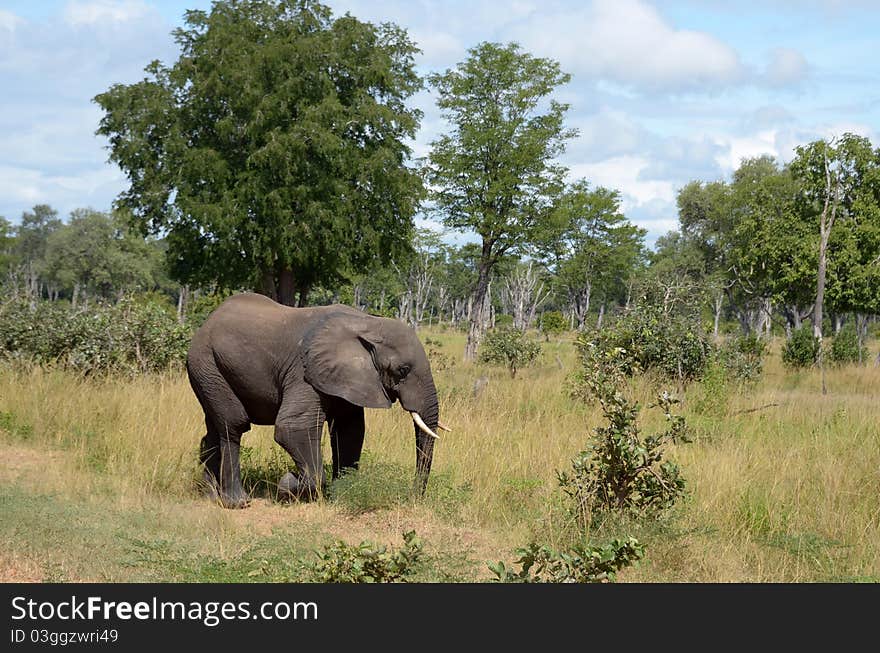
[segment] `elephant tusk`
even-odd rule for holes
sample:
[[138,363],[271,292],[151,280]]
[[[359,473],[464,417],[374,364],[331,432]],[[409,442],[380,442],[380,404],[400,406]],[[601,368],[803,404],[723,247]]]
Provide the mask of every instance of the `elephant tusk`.
[[440,437],[430,429],[425,423],[421,417],[417,412],[412,412],[411,414],[414,422],[420,429],[437,440]]
[[445,425],[441,422],[438,419],[438,426],[439,428],[448,432],[452,432],[453,429]]

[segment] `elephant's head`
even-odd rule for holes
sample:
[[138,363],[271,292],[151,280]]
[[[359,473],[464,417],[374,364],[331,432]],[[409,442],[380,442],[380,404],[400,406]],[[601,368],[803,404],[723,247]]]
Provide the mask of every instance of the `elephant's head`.
[[416,486],[419,492],[424,492],[431,467],[434,441],[439,423],[439,407],[437,393],[427,356],[414,330],[397,320],[370,316],[353,309],[341,306],[323,316],[304,339],[303,348],[306,381],[322,393],[342,398],[355,405],[373,408],[388,408],[396,400],[413,416],[416,444]]

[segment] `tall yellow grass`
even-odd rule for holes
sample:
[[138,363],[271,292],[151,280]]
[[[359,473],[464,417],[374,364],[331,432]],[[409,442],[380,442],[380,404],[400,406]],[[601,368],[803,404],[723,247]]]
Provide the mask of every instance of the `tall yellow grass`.
[[[773,355],[759,384],[748,391],[696,385],[685,391],[683,411],[694,431],[694,443],[674,445],[667,456],[680,464],[691,494],[656,528],[641,529],[648,548],[647,561],[625,577],[630,580],[717,582],[757,581],[880,580],[880,369],[871,366],[831,369],[826,372],[829,394],[822,396],[818,371],[789,373]],[[575,350],[568,340],[546,343],[539,365],[521,370],[513,380],[505,370],[460,362],[464,344],[461,335],[436,331],[424,334],[439,342],[453,365],[434,371],[441,400],[441,419],[453,428],[435,447],[434,472],[470,489],[456,524],[486,534],[496,559],[510,558],[512,549],[536,536],[552,540],[566,517],[560,506],[555,476],[587,442],[590,432],[602,421],[598,408],[571,400],[565,390],[566,377],[576,366]],[[111,493],[125,500],[191,501],[197,446],[204,431],[202,414],[183,373],[122,379],[82,379],[59,370],[0,370],[0,409],[15,423],[32,427],[24,443],[34,448],[59,446],[75,452],[76,467],[69,471],[68,487],[80,497],[90,492]],[[396,407],[388,411],[367,411],[366,460],[388,461],[412,471],[415,457],[411,420]],[[278,455],[270,428],[254,428],[243,440],[259,456]],[[656,388],[642,380],[633,391],[644,407]],[[662,415],[643,410],[642,423],[647,430],[662,428]],[[480,393],[473,390],[479,376],[489,379]]]

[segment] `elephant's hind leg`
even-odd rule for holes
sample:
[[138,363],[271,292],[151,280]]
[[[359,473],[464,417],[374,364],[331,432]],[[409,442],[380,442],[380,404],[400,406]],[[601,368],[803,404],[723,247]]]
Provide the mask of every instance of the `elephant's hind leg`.
[[246,412],[240,401],[216,369],[202,370],[198,377],[198,383],[193,383],[194,388],[198,387],[196,394],[205,412],[207,432],[201,441],[200,460],[205,465],[205,478],[209,483],[209,487],[215,487],[218,492],[220,501],[225,508],[241,508],[247,506],[249,502],[241,484],[240,467],[240,442],[242,434],[250,430],[250,423]]
[[206,419],[207,431],[200,443],[200,450],[199,459],[204,471],[204,482],[208,496],[212,499],[219,499],[219,489],[221,462],[220,445],[220,439],[215,430],[211,426],[210,421]]

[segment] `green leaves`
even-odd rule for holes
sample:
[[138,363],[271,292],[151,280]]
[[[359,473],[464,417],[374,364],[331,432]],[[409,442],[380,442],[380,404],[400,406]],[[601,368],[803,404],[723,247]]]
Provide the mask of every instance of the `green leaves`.
[[571,510],[576,520],[587,529],[611,512],[640,516],[654,516],[671,507],[685,491],[685,483],[674,463],[664,460],[665,446],[671,442],[690,442],[689,433],[683,416],[673,413],[673,407],[680,402],[666,392],[659,393],[656,403],[648,407],[661,407],[666,418],[666,428],[659,433],[642,435],[637,423],[639,407],[624,394],[626,380],[640,366],[638,361],[623,347],[603,347],[582,336],[578,343],[581,353],[583,368],[576,385],[576,396],[591,397],[599,400],[607,425],[596,428],[586,448],[572,459],[570,471],[557,471],[557,479],[562,490],[571,500]]
[[403,534],[404,544],[402,548],[389,550],[384,546],[368,541],[363,541],[358,545],[350,545],[340,540],[335,541],[316,554],[317,560],[309,565],[314,575],[314,581],[324,583],[381,583],[406,582],[421,560],[423,544],[414,531],[409,531]]
[[634,538],[630,537],[624,540],[616,539],[604,546],[575,546],[569,552],[560,551],[533,543],[526,547],[517,550],[518,559],[515,564],[522,566],[518,572],[507,566],[502,561],[487,566],[496,576],[496,582],[509,583],[594,583],[613,582],[616,578],[617,572],[643,558],[645,548]]
[[105,111],[98,132],[110,139],[110,158],[124,170],[132,185],[118,200],[131,210],[144,232],[168,233],[173,273],[180,281],[233,287],[241,285],[276,291],[284,274],[291,276],[302,301],[312,285],[337,281],[408,248],[412,219],[422,195],[421,177],[406,165],[421,113],[406,106],[406,100],[422,86],[414,67],[415,47],[402,30],[391,24],[373,25],[347,15],[333,20],[329,8],[314,2],[252,0],[247,2],[216,1],[209,12],[187,12],[186,27],[174,31],[182,54],[170,68],[154,61],[141,83],[115,86],[94,99]]
[[[528,247],[538,239],[547,222],[552,200],[561,189],[564,170],[552,162],[564,149],[564,142],[576,132],[564,128],[563,118],[568,106],[546,99],[556,87],[567,82],[570,76],[561,72],[555,61],[533,57],[514,44],[482,43],[469,50],[469,57],[454,69],[429,76],[428,81],[439,94],[438,104],[453,130],[433,142],[426,169],[427,180],[435,189],[431,196],[444,223],[451,228],[472,230],[480,234],[490,256]],[[545,106],[547,111],[541,114],[538,109]]]
[[517,370],[532,363],[541,352],[541,345],[531,340],[525,332],[511,327],[494,329],[487,334],[480,351],[480,362],[500,364],[507,366],[511,373],[511,377],[515,377]]
[[14,299],[3,303],[0,311],[0,357],[43,364],[56,364],[83,374],[128,373],[154,372],[183,366],[191,336],[190,327],[178,323],[172,309],[145,298],[139,299],[128,297],[111,306],[95,306],[73,309],[67,303],[40,301],[32,309],[27,301]]
[[790,338],[784,344],[782,350],[782,361],[788,367],[797,369],[811,367],[817,363],[821,347],[819,340],[814,336],[812,328],[806,325],[793,331]]
[[582,328],[591,302],[595,297],[603,301],[623,296],[626,284],[644,261],[644,238],[647,231],[629,223],[620,211],[620,192],[601,187],[590,189],[587,181],[583,179],[570,185],[558,200],[553,212],[553,225],[545,233],[545,239],[539,247],[555,259],[555,267],[558,283],[571,303],[578,321],[578,327]]

